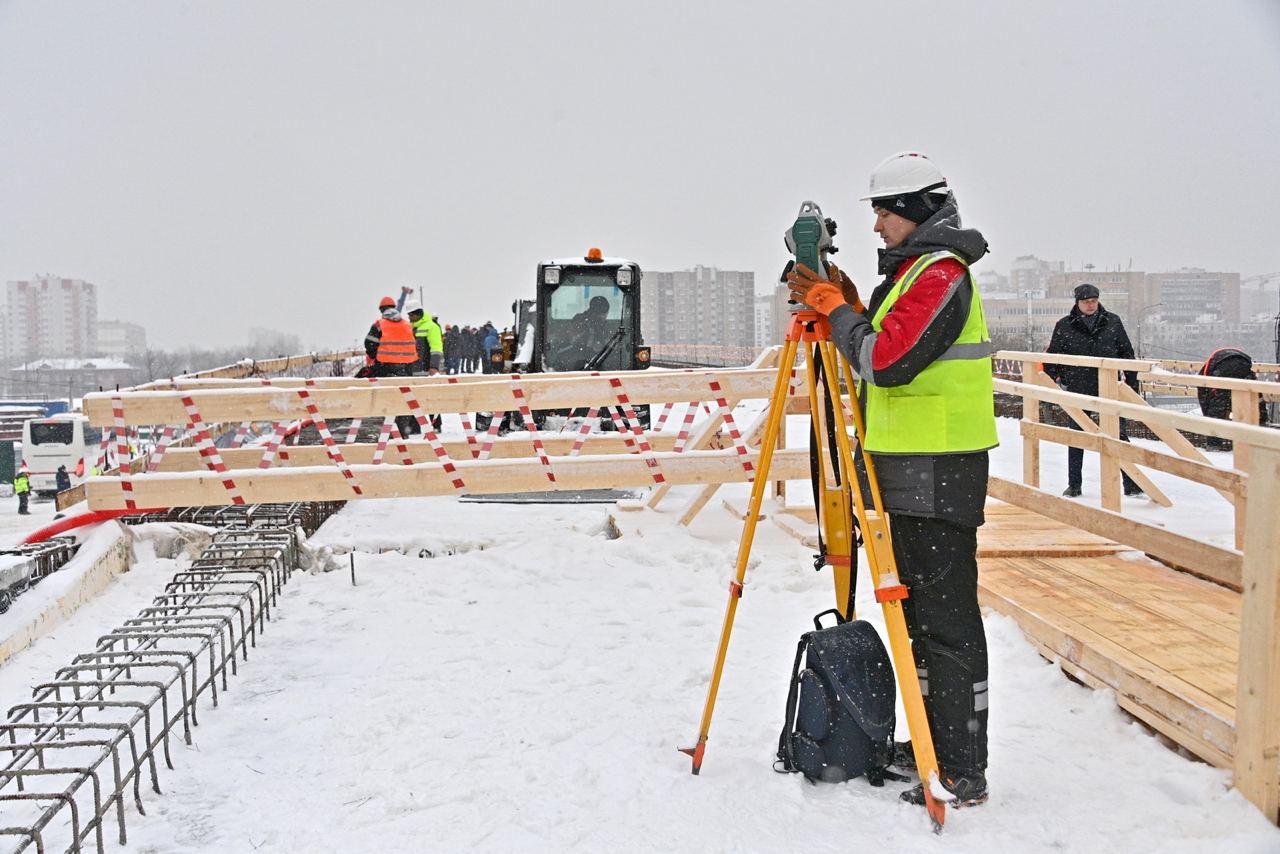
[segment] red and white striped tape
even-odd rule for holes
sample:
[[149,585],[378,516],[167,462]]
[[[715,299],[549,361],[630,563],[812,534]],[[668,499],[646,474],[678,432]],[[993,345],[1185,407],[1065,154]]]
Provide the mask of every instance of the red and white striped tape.
[[465,490],[465,483],[448,454],[438,435],[435,431],[430,419],[425,414],[409,386],[400,386],[399,390],[421,430],[445,471],[450,476],[453,487],[457,490]]
[[390,434],[390,438],[394,439],[403,465],[413,465],[414,461],[412,456],[409,451],[406,443],[393,419]]
[[344,440],[344,444],[350,444],[355,443],[362,423],[362,418],[352,418]]
[[690,437],[691,430],[699,408],[699,402],[694,401],[687,404],[686,409],[678,435],[673,447],[674,453],[683,453]]
[[491,414],[491,422],[476,458],[480,460],[488,460],[494,443],[498,435],[502,421],[505,419],[507,412],[495,412]]
[[[470,447],[471,453],[473,458],[477,458],[479,453],[477,445],[476,431],[471,420],[469,412],[463,412],[459,413],[465,436],[467,442]],[[459,380],[454,376],[448,376],[446,381],[450,384],[456,384]]]
[[537,429],[530,411],[524,391],[518,383],[521,378],[519,374],[511,374],[511,392],[516,401],[527,431],[531,434],[533,444],[548,480],[554,484],[556,479],[549,457],[541,440],[537,435]]
[[176,428],[172,425],[166,425],[162,431],[157,445],[149,457],[146,470],[149,473],[157,471],[176,432]]
[[115,428],[102,430],[98,452],[95,464],[99,471],[104,473],[111,468],[109,456],[111,452],[111,448],[115,432]]
[[128,432],[125,425],[124,418],[123,402],[119,396],[112,396],[112,407],[113,417],[117,439],[117,454],[119,458],[119,472],[121,487],[125,497],[126,510],[132,511],[138,509],[133,496],[133,486],[131,480],[130,463],[128,451]]
[[246,503],[232,477],[227,473],[227,469],[191,397],[183,394],[181,399],[195,434],[200,455],[209,469],[222,476],[221,483],[229,494],[233,504],[242,505]]
[[674,404],[670,402],[664,404],[657,420],[653,427],[654,432],[661,431],[672,409]]
[[380,429],[376,447],[371,462],[374,465],[381,465],[394,423],[394,417],[388,416],[384,418]]
[[291,429],[295,429],[299,422],[276,422],[273,426],[273,433],[266,443],[263,454],[258,464],[258,468],[263,469],[270,468],[274,462],[278,450]]
[[245,421],[240,424],[232,441],[231,447],[236,448],[241,448],[249,437],[251,426],[251,422]]
[[644,433],[643,428],[638,419],[623,386],[620,378],[610,376],[609,381],[621,409],[630,425],[630,432],[635,437],[635,441],[655,483],[660,484],[666,482],[660,466]]
[[[334,440],[323,417],[319,414],[318,409],[313,401],[307,388],[297,388],[298,394],[304,404],[324,443],[329,456],[347,481],[356,495],[363,495],[362,489],[356,481],[354,474],[345,460],[338,445]],[[314,387],[314,380],[308,378],[305,385]]]
[[569,454],[570,458],[578,455],[586,440],[591,430],[593,421],[597,422],[600,420],[598,416],[599,407],[591,407],[588,412],[579,429],[573,446]]
[[709,384],[714,399],[717,405],[717,411],[723,418],[725,424],[729,431],[744,471],[748,476],[748,482],[754,481],[754,467],[748,456],[749,452],[744,438],[737,425],[720,384],[717,380],[711,380]]
[[401,456],[402,464],[409,465],[413,463],[412,457],[409,453],[407,446],[404,442],[395,423],[394,417],[388,416],[384,420],[380,429],[378,441],[371,464],[381,464],[387,447],[392,438],[397,439],[397,447]]

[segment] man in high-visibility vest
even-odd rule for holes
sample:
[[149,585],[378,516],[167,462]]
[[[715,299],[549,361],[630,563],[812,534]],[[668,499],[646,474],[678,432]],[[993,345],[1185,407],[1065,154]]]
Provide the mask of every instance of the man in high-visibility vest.
[[[897,568],[910,593],[903,605],[943,784],[960,807],[986,801],[988,695],[987,647],[977,595],[976,528],[982,524],[988,477],[988,450],[998,444],[994,418],[990,343],[981,304],[969,267],[987,253],[987,243],[979,231],[962,228],[955,198],[939,168],[921,153],[905,152],[886,159],[872,174],[868,196],[881,240],[879,271],[885,278],[864,306],[852,281],[831,264],[828,281],[802,266],[788,276],[794,297],[830,318],[833,340],[861,378],[860,398],[867,426],[865,450],[873,456],[890,525]],[[925,803],[921,785],[901,795],[909,803]],[[910,749],[898,749],[898,765],[912,765]]]
[[[382,298],[379,304],[380,317],[371,327],[365,338],[366,353],[373,361],[373,376],[382,377],[410,376],[418,357],[417,346],[412,325],[400,313],[393,298],[388,296]],[[405,415],[396,417],[396,423],[402,436],[416,431],[416,420],[411,416]]]
[[[443,340],[439,325],[431,316],[426,315],[420,303],[415,299],[410,299],[406,306],[408,318],[414,330],[418,359],[414,366],[413,374],[434,376],[439,374],[443,366]],[[436,414],[431,417],[436,431],[440,430],[442,425],[442,415]]]
[[18,515],[30,515],[28,508],[28,504],[30,492],[30,486],[29,471],[24,463],[13,481],[14,490],[18,498],[19,505],[18,510]]

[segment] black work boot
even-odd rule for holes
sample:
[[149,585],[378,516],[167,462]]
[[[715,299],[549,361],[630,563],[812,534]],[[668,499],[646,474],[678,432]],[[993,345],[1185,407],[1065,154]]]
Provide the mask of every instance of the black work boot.
[[909,740],[904,742],[897,742],[894,744],[892,766],[905,770],[914,771],[917,769],[912,742]]
[[[940,780],[942,785],[954,798],[948,805],[956,809],[984,804],[988,798],[988,790],[985,774],[976,771],[963,774],[953,774],[946,772],[940,772]],[[923,790],[924,782],[901,793],[899,798],[906,803],[923,806],[925,802]]]
[[1081,487],[1077,486],[1069,486],[1063,491],[1062,495],[1066,497],[1072,498],[1081,496]]

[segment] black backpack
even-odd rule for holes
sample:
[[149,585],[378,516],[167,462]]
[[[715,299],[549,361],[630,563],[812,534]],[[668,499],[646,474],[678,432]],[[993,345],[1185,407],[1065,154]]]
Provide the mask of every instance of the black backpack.
[[[775,769],[781,773],[802,772],[809,781],[841,782],[865,775],[872,786],[882,786],[884,778],[905,779],[885,770],[892,762],[895,724],[896,686],[889,654],[873,626],[864,620],[843,621],[834,609],[814,617],[815,630],[801,636],[795,658],[787,700],[785,722],[780,736]],[[839,620],[834,626],[822,628],[821,619],[831,613]]]

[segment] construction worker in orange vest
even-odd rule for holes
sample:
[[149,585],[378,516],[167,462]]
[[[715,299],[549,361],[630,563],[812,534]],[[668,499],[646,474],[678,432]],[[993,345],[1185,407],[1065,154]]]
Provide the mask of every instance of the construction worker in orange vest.
[[[409,377],[418,358],[417,344],[412,324],[400,314],[392,297],[384,296],[379,303],[380,318],[372,325],[365,339],[366,354],[373,360],[373,377]],[[402,436],[418,432],[418,425],[412,416],[405,415],[396,417],[396,423]]]

